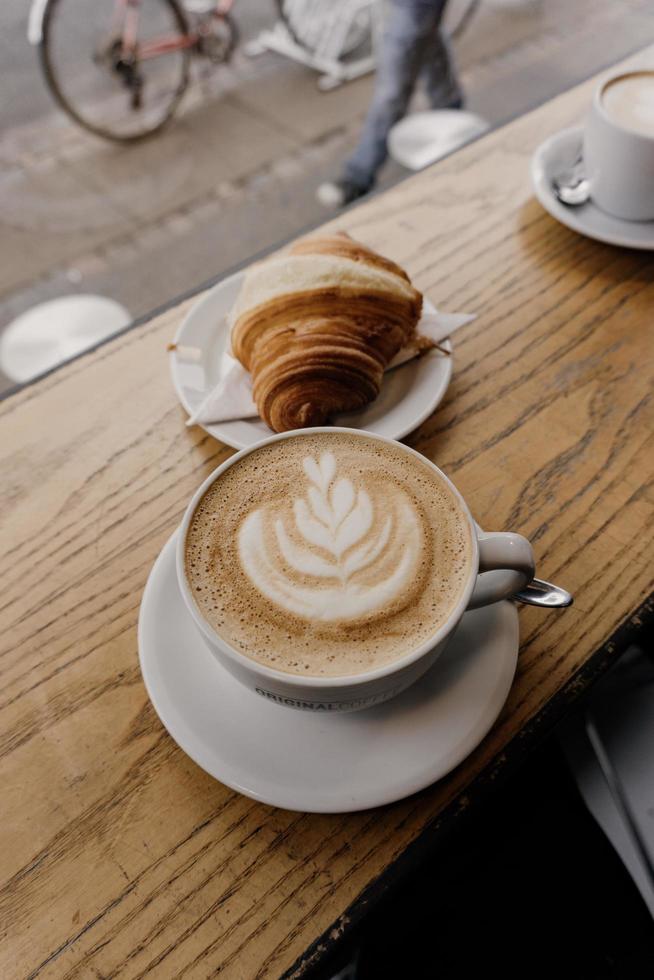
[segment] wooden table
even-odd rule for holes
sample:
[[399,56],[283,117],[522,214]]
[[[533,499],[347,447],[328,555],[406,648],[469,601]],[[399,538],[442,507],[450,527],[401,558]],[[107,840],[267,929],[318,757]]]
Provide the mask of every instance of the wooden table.
[[187,299],[9,398],[0,407],[2,502],[2,878],[0,976],[13,977],[275,977],[288,970],[304,976],[334,938],[347,930],[393,875],[438,839],[442,829],[561,716],[568,705],[617,655],[652,608],[653,256],[605,246],[575,235],[547,216],[532,196],[528,173],[530,154],[546,135],[579,119],[596,82],[590,81],[345,215],[335,223],[406,266],[417,284],[444,310],[476,311],[479,318],[457,335],[454,379],[444,403],[407,441],[452,474],[483,526],[519,530],[533,541],[541,574],[574,591],[576,605],[563,613],[521,608],[521,649],[517,678],[504,711],[488,738],[449,778],[408,800],[373,812],[342,816],[303,815],[258,805],[215,782],[186,757],[162,728],[147,698],[138,668],[135,624],[148,571],[199,482],[231,453],[199,429],[187,430],[169,379],[165,347],[192,301]]

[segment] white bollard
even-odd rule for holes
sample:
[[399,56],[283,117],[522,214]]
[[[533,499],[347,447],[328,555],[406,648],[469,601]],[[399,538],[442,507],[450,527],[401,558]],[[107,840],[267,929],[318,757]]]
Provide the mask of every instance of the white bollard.
[[414,171],[421,170],[481,135],[489,129],[489,123],[475,114],[464,110],[442,109],[414,113],[405,117],[392,127],[388,139],[388,148],[390,156],[404,167]]
[[21,383],[29,380],[86,350],[128,325],[132,318],[128,311],[116,301],[105,297],[87,294],[67,296],[39,304],[17,317],[0,333],[0,370],[13,381]]

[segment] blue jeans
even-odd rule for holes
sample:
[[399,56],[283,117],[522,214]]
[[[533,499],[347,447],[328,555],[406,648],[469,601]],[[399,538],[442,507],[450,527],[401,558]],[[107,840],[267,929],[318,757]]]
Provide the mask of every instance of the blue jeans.
[[373,100],[366,117],[359,141],[353,153],[344,164],[343,178],[365,192],[373,185],[377,172],[387,157],[387,137],[391,128],[406,112],[413,91],[420,75],[424,78],[431,108],[459,107],[462,102],[462,93],[458,82],[448,41],[439,25],[447,0],[392,0],[384,29],[379,52]]

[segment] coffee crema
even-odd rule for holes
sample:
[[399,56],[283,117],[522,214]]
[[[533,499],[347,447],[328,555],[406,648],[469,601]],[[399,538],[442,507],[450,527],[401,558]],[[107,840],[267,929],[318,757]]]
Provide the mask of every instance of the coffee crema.
[[200,613],[226,643],[252,659],[281,671],[308,676],[352,675],[395,661],[427,641],[449,617],[468,581],[472,550],[468,520],[452,490],[427,463],[400,448],[368,438],[337,432],[292,437],[257,449],[227,469],[208,489],[193,514],[185,542],[186,576]]
[[654,72],[641,71],[620,76],[608,82],[602,92],[601,101],[607,115],[613,122],[624,128],[648,137],[654,137]]

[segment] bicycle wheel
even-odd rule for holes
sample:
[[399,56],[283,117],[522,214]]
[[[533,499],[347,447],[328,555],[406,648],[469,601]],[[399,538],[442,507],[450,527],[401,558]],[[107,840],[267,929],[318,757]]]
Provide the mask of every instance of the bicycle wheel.
[[[128,6],[120,0],[49,0],[45,8],[39,53],[47,84],[59,105],[77,123],[95,135],[118,142],[132,142],[156,133],[170,120],[188,84],[190,55],[190,47],[174,48],[177,41],[191,42],[187,20],[177,0],[141,0],[138,4],[138,26],[135,46],[131,52],[125,52],[123,42],[123,24]],[[139,57],[151,45],[169,42],[173,49],[153,57]]]
[[[293,40],[311,53],[317,53],[325,40],[326,36],[339,18],[339,11],[332,0],[275,0],[279,18],[284,24]],[[351,54],[371,38],[371,21],[369,9],[364,9],[352,21],[338,56],[343,57]]]

